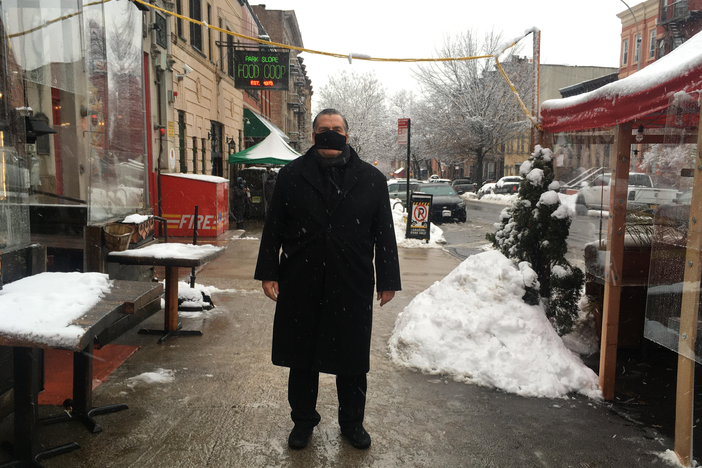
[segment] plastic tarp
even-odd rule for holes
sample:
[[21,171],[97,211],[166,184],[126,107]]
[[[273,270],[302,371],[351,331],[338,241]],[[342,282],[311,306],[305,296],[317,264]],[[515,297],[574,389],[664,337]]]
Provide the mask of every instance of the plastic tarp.
[[541,106],[542,125],[545,131],[553,133],[611,126],[635,120],[666,109],[674,96],[680,92],[688,93],[702,90],[702,33],[698,33],[672,52],[634,74],[590,92],[564,99],[547,100]]
[[246,137],[260,138],[264,138],[273,133],[275,133],[287,143],[290,141],[288,136],[274,124],[264,117],[254,112],[247,108],[244,108],[244,133]]
[[271,133],[261,142],[251,147],[237,153],[229,154],[229,164],[273,164],[284,165],[302,155],[287,144],[277,133]]

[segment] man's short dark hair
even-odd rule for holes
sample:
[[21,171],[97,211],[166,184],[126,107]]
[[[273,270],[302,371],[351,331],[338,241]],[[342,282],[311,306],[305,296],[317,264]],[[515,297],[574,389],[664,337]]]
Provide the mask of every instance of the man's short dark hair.
[[316,131],[316,124],[319,117],[323,115],[337,115],[341,116],[344,122],[345,132],[348,133],[349,127],[347,120],[343,114],[337,110],[332,108],[328,108],[319,112],[313,121],[313,131]]

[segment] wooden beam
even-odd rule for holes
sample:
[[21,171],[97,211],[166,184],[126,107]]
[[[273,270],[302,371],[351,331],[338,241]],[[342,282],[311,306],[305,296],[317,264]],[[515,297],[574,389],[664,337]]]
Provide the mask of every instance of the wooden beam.
[[614,390],[618,341],[619,316],[623,265],[624,233],[626,216],[628,183],[632,137],[630,123],[618,125],[615,138],[616,158],[611,158],[610,166],[614,179],[613,186],[610,195],[610,217],[608,225],[608,248],[606,256],[604,303],[601,345],[599,384],[605,400],[614,400]]
[[702,276],[702,205],[699,201],[702,196],[702,132],[698,132],[697,149],[692,196],[687,243],[678,347],[678,364],[675,429],[675,452],[683,466],[690,466],[692,458],[692,444],[694,404],[694,383],[695,351],[699,305],[700,283]]

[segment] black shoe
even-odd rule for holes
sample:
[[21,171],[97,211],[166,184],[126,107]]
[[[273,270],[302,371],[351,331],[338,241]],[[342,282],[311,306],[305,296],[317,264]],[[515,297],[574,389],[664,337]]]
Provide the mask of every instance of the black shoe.
[[308,444],[313,431],[313,429],[303,429],[297,426],[295,426],[291,432],[288,439],[288,444],[291,449],[298,450],[304,449]]
[[371,437],[361,425],[357,426],[347,427],[341,429],[342,435],[348,438],[352,446],[358,449],[366,449],[370,447],[371,443]]

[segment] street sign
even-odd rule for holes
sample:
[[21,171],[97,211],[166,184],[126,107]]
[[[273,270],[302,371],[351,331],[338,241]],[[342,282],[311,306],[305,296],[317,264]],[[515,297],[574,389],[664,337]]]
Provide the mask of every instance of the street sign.
[[434,195],[421,193],[412,193],[410,197],[406,234],[406,238],[424,239],[428,241],[430,238],[430,214]]
[[287,91],[289,88],[289,50],[281,51],[255,50],[234,50],[235,68],[235,88],[240,89],[258,89],[281,90]]
[[403,118],[398,120],[398,134],[397,141],[398,145],[407,145],[408,141],[409,128],[409,124],[410,118]]

